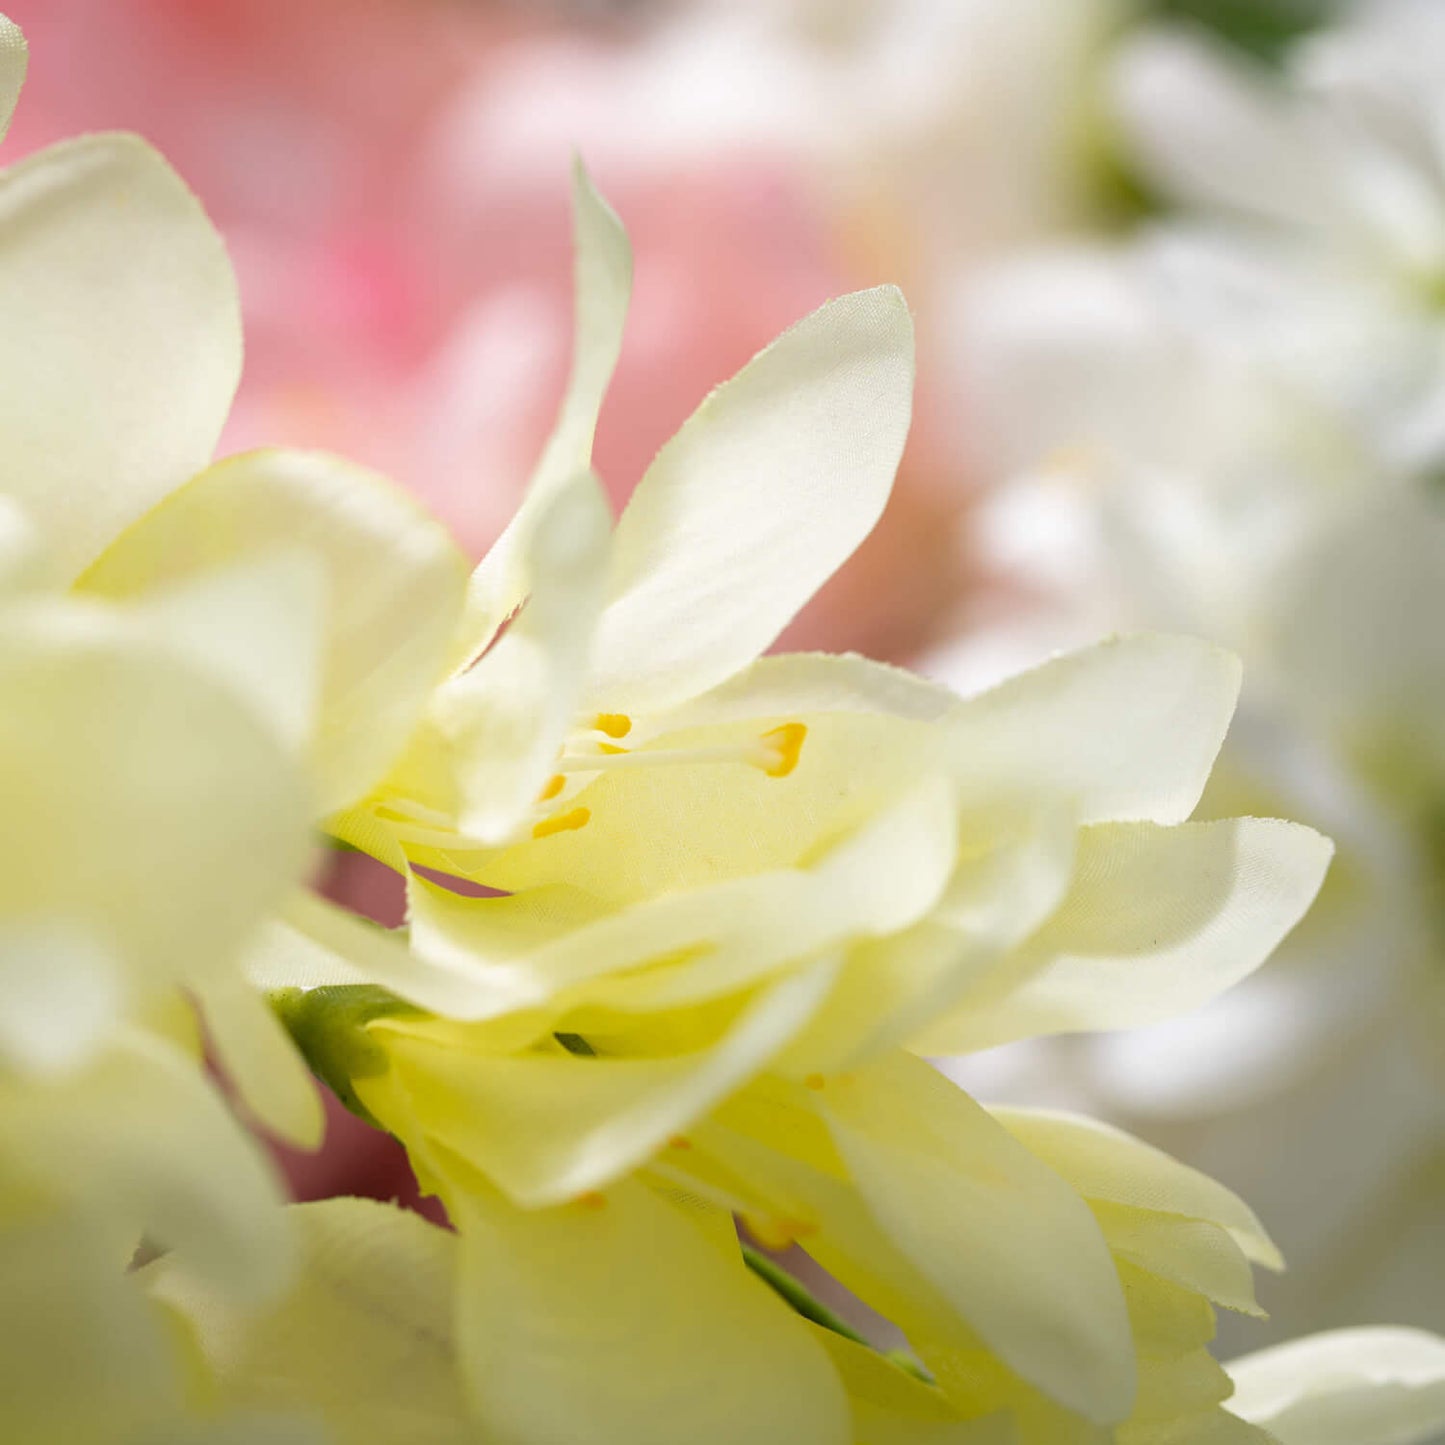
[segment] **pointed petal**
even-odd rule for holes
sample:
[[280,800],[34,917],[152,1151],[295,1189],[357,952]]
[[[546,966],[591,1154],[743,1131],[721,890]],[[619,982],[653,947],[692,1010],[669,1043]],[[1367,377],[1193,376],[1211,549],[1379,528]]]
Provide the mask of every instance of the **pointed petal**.
[[1237,1389],[1229,1404],[1233,1412],[1268,1429],[1284,1445],[1426,1445],[1445,1429],[1445,1340],[1420,1330],[1382,1327],[1341,1330],[1297,1340],[1232,1361],[1228,1368]]
[[586,674],[594,627],[600,608],[611,534],[611,516],[596,477],[586,471],[569,478],[549,497],[525,543],[526,604],[507,630],[472,667],[440,688],[434,702],[431,719],[451,750],[459,795],[458,829],[465,839],[500,845],[529,817],[575,719]]
[[1007,1365],[1050,1396],[1101,1424],[1116,1423],[1129,1415],[1135,1390],[1134,1357],[1124,1302],[1111,1256],[1085,1203],[1057,1176],[1019,1144],[968,1096],[922,1061],[898,1053],[854,1077],[828,1082],[820,1097],[830,1131],[857,1187],[883,1229]]
[[0,435],[5,436],[5,487],[29,512],[44,538],[57,580],[70,580],[117,534],[208,462],[231,404],[242,356],[235,284],[224,249],[196,199],[156,152],[134,137],[99,135],[51,147],[0,174],[0,341]]
[[125,989],[120,967],[93,935],[69,918],[7,919],[0,929],[0,1043],[0,1065],[18,1076],[61,1076],[87,1063],[108,1038],[124,1010]]
[[551,503],[555,491],[576,475],[590,470],[593,439],[601,407],[619,356],[632,283],[632,252],[621,223],[594,186],[579,159],[573,170],[574,246],[574,345],[571,375],[556,424],[516,515],[473,573],[468,590],[458,665],[464,665],[485,650],[504,622],[527,596],[526,560],[532,532]]
[[14,22],[0,14],[0,142],[3,140],[22,87],[27,67],[27,49],[23,34]]
[[673,1206],[634,1183],[625,1183],[594,1202],[526,1212],[478,1192],[448,1193],[448,1208],[459,1227],[462,1258],[458,1327],[464,1373],[483,1432],[519,1445],[570,1445],[583,1440],[602,1445],[738,1445],[847,1445],[851,1438],[845,1396],[835,1371],[803,1322],[744,1267],[740,1254],[728,1260]]
[[707,399],[662,450],[635,491],[617,526],[609,605],[602,621],[594,663],[593,700],[600,711],[647,711],[675,704],[723,681],[764,651],[798,610],[868,535],[887,501],[909,426],[913,377],[913,330],[906,304],[896,288],[884,287],[831,301],[783,335]]
[[1146,634],[1114,639],[1046,663],[962,704],[954,718],[955,755],[963,776],[992,791],[1058,792],[1075,801],[1082,824],[1131,818],[1169,824],[1187,818],[1197,804],[1234,711],[1240,684],[1240,663],[1232,653],[1192,638]]
[[201,568],[245,562],[282,544],[303,545],[325,570],[327,600],[320,713],[312,748],[321,813],[329,813],[361,798],[400,752],[445,669],[465,585],[466,562],[441,525],[386,479],[325,454],[276,450],[244,454],[213,466],[161,503],[111,546],[81,581],[83,590],[111,598],[132,598],[191,576]]
[[919,1048],[934,1053],[965,1052],[1040,1034],[1136,1027],[1194,1009],[1258,968],[1297,923],[1317,893],[1333,852],[1330,842],[1306,827],[1272,820],[1236,819],[1163,828],[1145,823],[1102,825],[1082,830],[1076,877],[1067,898],[1045,926],[952,1015],[927,1033]]
[[1282,1257],[1252,1210],[1235,1194],[1217,1181],[1118,1129],[1087,1118],[1053,1112],[997,1108],[990,1111],[1010,1133],[1072,1185],[1085,1199],[1162,1212],[1216,1224],[1230,1233],[1250,1260],[1276,1270],[1283,1267]]

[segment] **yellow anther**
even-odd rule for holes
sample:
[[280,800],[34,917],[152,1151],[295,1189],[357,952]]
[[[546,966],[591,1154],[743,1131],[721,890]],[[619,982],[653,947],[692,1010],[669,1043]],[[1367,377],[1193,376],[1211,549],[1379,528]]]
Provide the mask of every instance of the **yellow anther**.
[[820,1073],[810,1073],[803,1080],[805,1087],[814,1091],[821,1091],[825,1086],[826,1081],[824,1075]]
[[539,794],[538,801],[543,802],[549,801],[559,795],[566,785],[566,776],[559,773],[552,776]]
[[774,759],[764,769],[768,776],[779,778],[789,775],[797,765],[807,733],[807,726],[798,722],[789,722],[762,735],[762,741],[767,744],[774,755]]
[[625,748],[615,744],[603,743],[598,743],[598,749],[600,753],[608,755],[618,755],[625,754],[629,751]]
[[608,1203],[602,1192],[590,1191],[579,1196],[577,1201],[579,1205],[586,1209],[594,1211],[604,1209]]
[[750,1213],[743,1216],[749,1232],[762,1248],[779,1254],[791,1247],[796,1239],[791,1227],[793,1222],[777,1217],[757,1216]]
[[539,839],[559,833],[580,829],[590,821],[591,813],[587,807],[578,807],[568,812],[554,815],[535,824],[532,831],[533,837]]
[[633,726],[630,716],[619,713],[601,713],[596,716],[593,724],[595,729],[614,739],[626,738]]

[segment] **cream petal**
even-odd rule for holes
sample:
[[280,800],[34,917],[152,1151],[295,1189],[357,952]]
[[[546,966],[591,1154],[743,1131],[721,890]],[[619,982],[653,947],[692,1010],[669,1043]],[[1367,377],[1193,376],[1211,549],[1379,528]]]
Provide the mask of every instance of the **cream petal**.
[[1283,1267],[1283,1260],[1255,1214],[1237,1195],[1208,1176],[1112,1126],[1083,1117],[1047,1111],[995,1108],[992,1115],[1020,1142],[1068,1181],[1084,1198],[1210,1222],[1227,1231],[1251,1261],[1275,1270]]
[[1144,634],[1110,640],[1051,661],[960,705],[953,721],[955,758],[966,785],[985,791],[1065,796],[1075,804],[1082,824],[1129,818],[1170,824],[1187,818],[1198,802],[1233,713],[1240,685],[1241,667],[1234,654],[1190,637]]
[[0,1139],[8,1156],[61,1197],[80,1201],[101,1237],[121,1230],[133,1246],[144,1234],[162,1247],[185,1248],[199,1270],[243,1304],[273,1297],[286,1284],[292,1259],[279,1179],[257,1143],[239,1126],[196,1062],[163,1041],[134,1030],[125,1030],[113,1048],[82,1074],[44,1091],[30,1090],[21,1107],[0,1106]]
[[647,727],[654,734],[711,724],[777,716],[801,717],[830,712],[881,712],[921,722],[938,722],[960,703],[956,693],[914,673],[854,654],[791,653],[761,657],[715,688],[668,711],[647,718]]
[[910,422],[914,333],[906,304],[897,289],[884,287],[831,301],[785,333],[707,399],[662,450],[639,484],[617,526],[607,609],[602,619],[594,662],[592,701],[600,711],[647,711],[675,704],[723,681],[764,651],[798,610],[870,532],[888,498]]
[[448,1207],[459,1228],[462,1260],[458,1306],[458,1343],[475,1413],[485,1433],[518,1445],[673,1445],[682,1440],[694,1445],[850,1445],[848,1409],[839,1377],[803,1322],[744,1267],[740,1254],[726,1259],[675,1207],[634,1183],[623,1183],[595,1201],[527,1212],[476,1192],[448,1193]]
[[1075,881],[1065,901],[1039,932],[917,1045],[927,1053],[966,1052],[1040,1034],[1140,1027],[1196,1008],[1256,969],[1296,924],[1317,893],[1333,852],[1330,842],[1306,827],[1274,820],[1234,819],[1161,828],[1148,823],[1106,824],[1082,830]]
[[1268,1429],[1281,1445],[1425,1445],[1445,1429],[1445,1340],[1420,1330],[1380,1327],[1342,1330],[1303,1338],[1238,1359],[1227,1367],[1236,1387],[1229,1409]]
[[23,34],[17,24],[0,14],[0,142],[4,138],[24,81],[27,65],[27,48]]
[[0,1066],[17,1074],[40,1077],[65,1075],[89,1062],[109,1038],[118,1019],[122,1017],[126,992],[121,968],[96,937],[73,918],[64,917],[10,918],[0,925],[0,999]]
[[[470,972],[494,994],[488,1015],[540,1005],[565,994],[625,1010],[665,1009],[741,991],[781,967],[860,938],[890,934],[920,919],[937,901],[951,875],[957,841],[948,790],[937,781],[918,788],[829,850],[812,867],[777,870],[657,897],[527,946],[526,926],[549,915],[553,898],[467,899],[422,882],[411,889],[412,940],[415,952],[460,977]],[[673,968],[630,977],[641,965],[675,959]]]
[[[519,1207],[534,1208],[556,1204],[611,1184],[643,1162],[761,1068],[809,1018],[831,983],[835,968],[827,962],[785,979],[759,995],[714,1045],[702,1051],[655,1058],[526,1054],[507,1057],[442,1047],[407,1030],[391,1030],[384,1021],[371,1027],[383,1041],[392,1067],[429,1135],[485,1172]],[[356,1080],[358,1096],[369,1105],[367,1080]]]
[[240,319],[233,275],[222,245],[196,199],[156,152],[132,136],[97,135],[54,146],[0,173],[0,353],[0,433],[5,439],[3,490],[23,503],[42,534],[58,581],[79,573],[113,537],[208,462],[229,409],[241,363]]
[[287,752],[303,753],[317,725],[325,611],[325,578],[315,559],[300,549],[283,545],[237,564],[200,573],[141,596],[133,613],[150,636],[175,649],[193,665],[230,686],[238,700],[264,717]]
[[441,687],[432,705],[431,720],[451,751],[459,797],[457,827],[465,839],[499,845],[531,818],[536,799],[552,772],[558,753],[573,724],[585,679],[595,622],[600,608],[611,534],[611,516],[596,477],[586,471],[566,480],[548,497],[524,546],[527,601],[506,631],[471,668]]
[[10,915],[68,917],[97,932],[142,992],[205,976],[230,966],[255,924],[301,875],[311,841],[302,779],[263,725],[230,694],[117,612],[61,599],[8,608],[0,622],[0,790],[6,801],[7,823],[26,844],[11,851],[0,879],[0,908]]
[[457,1247],[455,1235],[397,1207],[361,1199],[340,1198],[291,1207],[286,1213],[298,1237],[300,1260],[296,1284],[274,1307],[259,1313],[240,1310],[190,1269],[186,1257],[169,1256],[147,1269],[142,1276],[152,1295],[180,1313],[191,1325],[219,1398],[232,1409],[301,1411],[324,1422],[332,1445],[370,1445],[393,1441],[416,1445],[476,1445],[479,1430],[462,1393],[451,1324]]
[[475,570],[469,584],[458,665],[466,665],[487,647],[503,624],[527,596],[527,556],[532,545],[531,534],[552,501],[554,492],[575,476],[590,470],[593,438],[603,401],[619,356],[632,285],[632,255],[626,233],[578,159],[573,175],[574,274],[574,346],[571,373],[559,415],[517,514]]
[[966,1094],[921,1061],[899,1053],[855,1076],[826,1082],[819,1105],[856,1186],[884,1231],[1010,1368],[1053,1398],[1100,1424],[1118,1423],[1129,1415],[1136,1387],[1133,1350],[1122,1292],[1104,1239],[1084,1202],[1057,1176],[1018,1143]]
[[326,598],[319,716],[312,745],[319,809],[325,815],[360,799],[400,752],[442,676],[453,641],[466,577],[466,561],[441,525],[386,479],[323,453],[276,450],[243,454],[212,466],[157,506],[106,551],[80,582],[84,591],[109,598],[134,598],[205,569],[248,561],[281,545],[304,546],[325,572]]

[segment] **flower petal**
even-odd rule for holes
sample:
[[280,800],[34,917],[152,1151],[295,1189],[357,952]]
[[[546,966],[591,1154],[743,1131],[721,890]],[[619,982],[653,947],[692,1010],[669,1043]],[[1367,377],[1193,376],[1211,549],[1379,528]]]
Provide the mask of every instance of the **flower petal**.
[[1153,1210],[1215,1224],[1229,1232],[1250,1260],[1276,1270],[1283,1267],[1282,1257],[1251,1209],[1232,1191],[1200,1172],[1114,1127],[1083,1117],[1044,1111],[995,1108],[992,1115],[1016,1138],[1089,1200]]
[[1420,1330],[1381,1327],[1343,1330],[1303,1338],[1235,1360],[1228,1367],[1236,1388],[1229,1408],[1243,1418],[1263,1426],[1284,1445],[1425,1445],[1445,1429],[1445,1340]]
[[87,1063],[107,1040],[123,1012],[125,993],[120,967],[91,932],[69,917],[7,918],[0,928],[0,1046],[0,1067],[19,1076],[61,1076]]
[[0,629],[0,795],[5,798],[7,825],[25,845],[11,851],[0,879],[0,907],[18,916],[71,917],[97,929],[141,996],[230,967],[254,925],[300,877],[311,843],[302,780],[264,726],[229,693],[118,612],[74,601],[37,601],[7,608]]
[[230,406],[241,362],[240,322],[234,280],[222,245],[194,196],[156,152],[134,137],[99,135],[51,147],[0,174],[0,349],[0,434],[6,438],[6,489],[24,505],[44,537],[57,580],[73,579],[114,536],[209,461]]
[[801,1320],[746,1269],[739,1254],[727,1259],[676,1208],[635,1183],[623,1183],[597,1201],[527,1212],[475,1191],[447,1193],[448,1208],[459,1229],[462,1259],[457,1328],[464,1375],[484,1434],[520,1445],[569,1445],[584,1440],[601,1445],[738,1445],[846,1445],[852,1440],[843,1388],[830,1363]]
[[1101,825],[1081,831],[1077,872],[1068,897],[1041,930],[948,1018],[929,1031],[917,1047],[932,1053],[966,1052],[1040,1034],[1139,1027],[1197,1007],[1256,969],[1297,923],[1318,891],[1333,851],[1329,841],[1306,827],[1272,820],[1234,819],[1161,828],[1145,823]]
[[475,1445],[478,1430],[461,1391],[453,1343],[452,1301],[457,1249],[455,1236],[409,1211],[364,1199],[340,1198],[291,1207],[286,1213],[297,1234],[301,1256],[296,1285],[276,1306],[259,1314],[241,1311],[190,1271],[186,1257],[167,1256],[141,1275],[153,1296],[180,1312],[190,1323],[221,1400],[231,1408],[299,1411],[322,1418],[335,1445],[375,1445],[379,1441],[406,1441],[408,1445]]
[[23,33],[14,22],[0,14],[0,142],[4,138],[22,87],[27,67],[27,49]]
[[282,1025],[260,996],[241,980],[226,974],[201,983],[195,991],[217,1059],[243,1102],[259,1123],[296,1148],[314,1150],[321,1146],[325,1125],[324,1113],[315,1082]]
[[1061,1403],[1100,1424],[1118,1423],[1129,1415],[1135,1390],[1134,1358],[1123,1297],[1110,1253],[1085,1203],[1056,1175],[1018,1143],[965,1093],[920,1060],[898,1053],[854,1077],[828,1082],[820,1096],[822,1112],[855,1184],[883,1229],[1009,1367]]
[[321,811],[326,814],[360,799],[400,752],[443,673],[454,637],[466,576],[465,560],[441,525],[386,479],[326,454],[277,450],[243,454],[208,469],[156,507],[106,551],[80,582],[85,591],[112,598],[133,598],[209,567],[245,562],[282,544],[304,545],[325,569],[327,601],[320,714],[312,748]]
[[[521,1208],[554,1205],[610,1184],[646,1160],[720,1100],[760,1070],[812,1014],[833,979],[834,967],[826,962],[784,979],[759,995],[714,1045],[701,1051],[661,1057],[574,1057],[565,1053],[492,1056],[475,1049],[441,1047],[425,1035],[425,1025],[393,1029],[384,1021],[371,1027],[382,1038],[392,1068],[429,1135],[481,1169]],[[357,1095],[382,1118],[386,1114],[370,1105],[370,1088],[389,1089],[392,1082],[356,1080]]]
[[1046,663],[962,704],[953,719],[955,755],[964,778],[977,778],[980,790],[1059,793],[1075,802],[1081,823],[1134,819],[1165,823],[1183,821],[1196,807],[1234,710],[1240,683],[1241,667],[1235,655],[1205,642],[1185,637],[1146,634],[1114,639]]
[[574,720],[586,674],[595,621],[600,609],[611,531],[611,515],[596,477],[586,471],[566,480],[548,497],[523,545],[528,600],[506,631],[471,668],[442,686],[434,700],[431,719],[451,750],[459,795],[458,832],[482,844],[502,844],[530,815]]
[[580,473],[590,470],[593,439],[601,407],[620,353],[632,282],[632,256],[626,233],[578,159],[573,174],[574,270],[574,344],[571,374],[559,415],[517,514],[475,570],[469,584],[458,665],[464,665],[480,654],[528,593],[527,558],[532,543],[531,534],[552,501],[554,492]]
[[647,711],[672,705],[723,681],[764,651],[798,610],[868,535],[887,501],[909,426],[913,377],[913,328],[906,305],[896,288],[883,287],[831,301],[787,332],[708,398],[662,450],[635,491],[617,526],[609,594],[595,656],[592,700],[600,711]]

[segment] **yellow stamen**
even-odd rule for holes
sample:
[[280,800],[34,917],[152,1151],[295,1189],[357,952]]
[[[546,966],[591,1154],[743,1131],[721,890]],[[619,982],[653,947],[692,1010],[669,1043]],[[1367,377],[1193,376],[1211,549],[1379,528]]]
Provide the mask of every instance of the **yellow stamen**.
[[826,1081],[824,1076],[820,1073],[810,1073],[803,1080],[805,1087],[814,1091],[821,1091],[825,1086]]
[[593,724],[595,729],[614,739],[626,738],[633,726],[631,718],[627,714],[613,713],[601,713],[596,716]]
[[770,777],[781,778],[791,773],[797,765],[807,733],[806,725],[790,721],[749,741],[704,747],[668,749],[664,748],[628,750],[611,744],[599,743],[596,751],[563,755],[557,765],[563,774],[597,772],[621,768],[639,768],[672,765],[697,765],[713,763],[739,763],[758,768]]
[[590,821],[591,813],[587,807],[578,807],[568,812],[554,815],[535,824],[532,831],[534,838],[539,839],[559,833],[580,829]]
[[555,798],[563,789],[566,785],[566,775],[558,773],[552,776],[539,794],[538,801],[545,802]]
[[766,744],[770,744],[776,752],[776,761],[763,769],[770,777],[784,777],[791,773],[797,765],[807,733],[806,725],[798,722],[789,722],[764,734],[762,740]]

